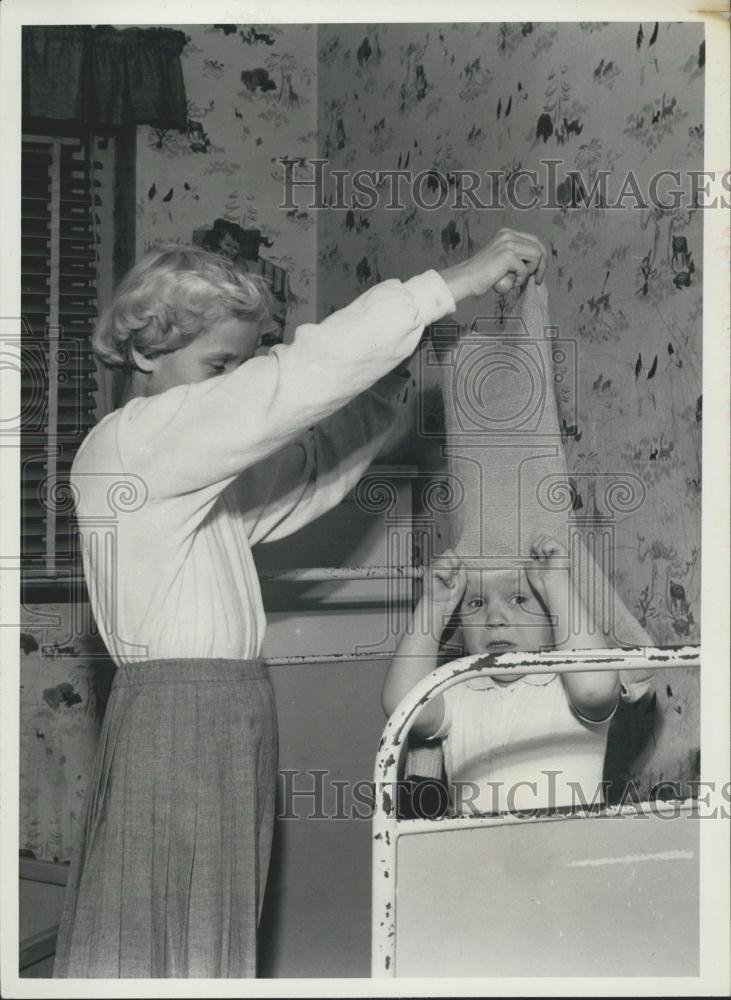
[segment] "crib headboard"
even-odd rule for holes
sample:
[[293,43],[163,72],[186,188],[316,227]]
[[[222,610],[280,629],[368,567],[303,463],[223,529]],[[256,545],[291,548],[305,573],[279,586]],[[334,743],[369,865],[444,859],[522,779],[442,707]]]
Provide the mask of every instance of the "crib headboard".
[[479,825],[454,829],[453,823],[412,824],[417,832],[408,834],[409,823],[402,823],[398,841],[395,976],[699,976],[699,824],[687,806],[663,804],[664,813],[632,816],[614,814],[480,821]]
[[466,657],[437,668],[412,689],[395,710],[384,729],[376,759],[372,887],[372,973],[374,977],[489,977],[602,976],[654,977],[699,975],[699,841],[698,802],[637,802],[630,795],[620,806],[529,816],[517,814],[404,821],[396,815],[398,763],[413,720],[427,701],[468,677],[493,673],[519,665],[522,673],[622,669],[626,672],[700,666],[699,647],[645,648],[500,654],[492,657]]

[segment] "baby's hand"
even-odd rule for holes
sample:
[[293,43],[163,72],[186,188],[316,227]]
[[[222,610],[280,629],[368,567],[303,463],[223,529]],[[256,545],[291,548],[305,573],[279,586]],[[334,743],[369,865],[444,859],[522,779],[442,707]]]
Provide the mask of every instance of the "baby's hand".
[[465,590],[467,581],[466,571],[458,555],[448,548],[442,555],[436,558],[424,574],[424,598],[434,605],[444,610],[456,608],[461,600]]
[[552,536],[541,534],[532,539],[530,548],[532,560],[526,568],[526,574],[530,585],[540,598],[547,610],[551,611],[560,599],[568,594],[570,585],[570,564],[567,550]]

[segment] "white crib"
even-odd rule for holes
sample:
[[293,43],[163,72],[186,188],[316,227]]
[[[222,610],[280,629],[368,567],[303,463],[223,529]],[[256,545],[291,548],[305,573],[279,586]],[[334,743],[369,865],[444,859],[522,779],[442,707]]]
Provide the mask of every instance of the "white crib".
[[[376,759],[372,859],[372,973],[373,977],[546,976],[694,976],[699,974],[699,829],[695,802],[660,802],[551,815],[399,820],[395,810],[399,757],[415,717],[428,699],[469,677],[504,672],[506,657],[472,657],[441,666],[427,677],[399,705],[385,727]],[[698,647],[601,650],[520,654],[522,673],[620,669],[624,671],[700,667]]]

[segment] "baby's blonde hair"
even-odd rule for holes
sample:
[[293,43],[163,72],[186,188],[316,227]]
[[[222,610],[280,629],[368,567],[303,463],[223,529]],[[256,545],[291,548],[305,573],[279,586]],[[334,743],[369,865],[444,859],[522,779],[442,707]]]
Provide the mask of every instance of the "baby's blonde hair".
[[99,319],[92,337],[92,347],[99,360],[108,367],[130,369],[135,368],[131,347],[148,357],[174,351],[187,345],[214,322],[229,316],[258,324],[262,328],[271,323],[271,295],[261,276],[246,273],[226,258],[191,245],[170,244],[159,247],[138,261],[119,284],[112,303]]

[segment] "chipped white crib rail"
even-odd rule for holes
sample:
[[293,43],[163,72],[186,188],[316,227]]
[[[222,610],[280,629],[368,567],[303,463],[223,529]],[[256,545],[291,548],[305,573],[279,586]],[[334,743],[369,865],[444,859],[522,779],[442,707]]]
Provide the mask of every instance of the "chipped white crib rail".
[[[374,580],[401,580],[405,581],[422,578],[423,568],[409,565],[371,565],[356,567],[319,567],[289,568],[281,567],[258,570],[259,579],[264,583],[275,583],[304,584],[328,582]],[[296,654],[264,657],[263,661],[268,666],[289,666],[330,663],[343,663],[361,660],[390,660],[394,654],[393,650],[366,651],[355,650],[347,652],[332,653]]]
[[[409,565],[370,565],[355,567],[317,567],[291,568],[281,567],[258,570],[259,579],[264,583],[285,583],[304,584],[328,582],[374,580],[403,580],[420,579],[424,573],[422,568]],[[361,660],[390,660],[394,654],[393,650],[382,651],[354,650],[348,652],[330,653],[296,654],[264,657],[263,661],[268,666],[289,666],[330,663],[343,663]]]
[[[558,673],[619,670],[630,672],[663,669],[700,668],[700,646],[677,647],[632,647],[585,650],[555,650],[535,653],[525,652],[470,656],[439,666],[413,688],[396,708],[386,724],[379,743],[374,772],[374,809],[372,835],[372,977],[378,978],[395,976],[397,883],[396,864],[399,823],[397,816],[397,787],[399,760],[413,722],[428,701],[462,681],[475,676],[495,676],[520,667],[521,674]],[[521,821],[509,816],[407,821],[408,833],[435,829],[436,822],[440,828],[469,829],[489,823],[503,825]]]
[[[403,565],[371,565],[351,567],[313,567],[293,568],[283,567],[258,569],[258,577],[262,582],[273,583],[310,583],[340,581],[379,580],[420,580],[424,575],[424,567],[405,564]],[[466,566],[480,569],[497,566],[501,568],[516,567],[523,567],[531,561],[524,557],[510,556],[502,556],[497,559],[487,559],[486,557],[462,558]]]
[[371,580],[386,579],[397,580],[420,579],[423,575],[423,568],[406,565],[372,565],[359,567],[319,567],[262,569],[258,571],[259,579],[264,582],[274,582],[305,583],[360,580]]
[[392,659],[395,654],[395,650],[382,650],[366,651],[355,650],[348,652],[318,654],[320,653],[304,654],[294,654],[279,656],[262,657],[263,663],[267,666],[290,666],[314,664],[343,663],[362,660],[367,661],[379,661]]

